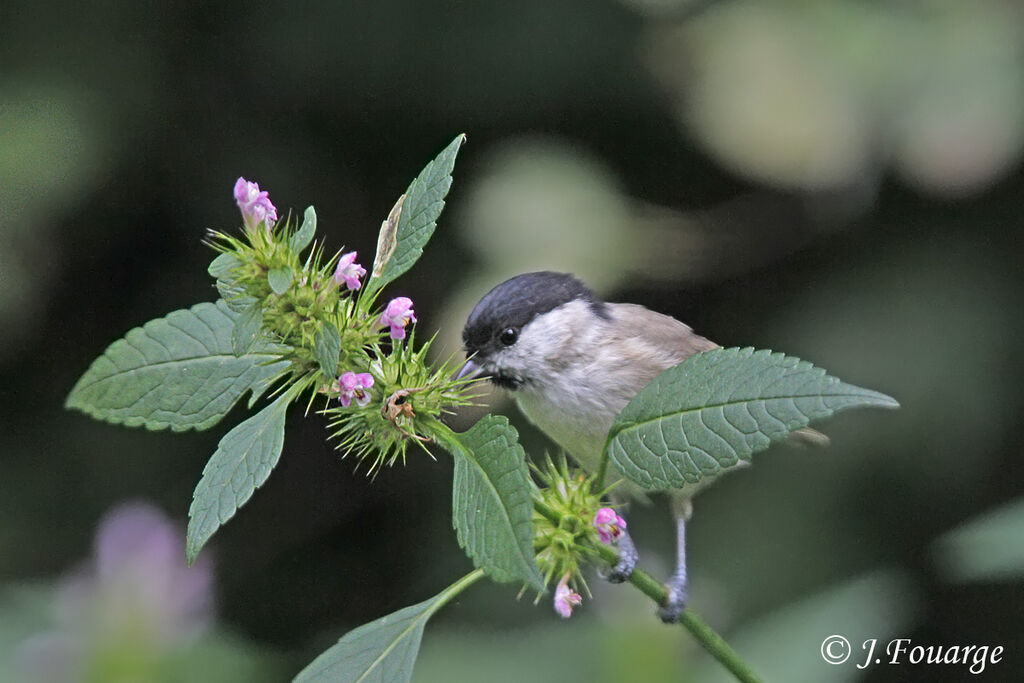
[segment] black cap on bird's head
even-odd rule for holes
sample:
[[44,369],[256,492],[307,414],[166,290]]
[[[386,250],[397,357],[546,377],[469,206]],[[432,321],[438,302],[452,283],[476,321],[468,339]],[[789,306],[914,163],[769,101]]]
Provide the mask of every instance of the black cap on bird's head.
[[[581,300],[589,303],[597,315],[605,317],[605,304],[596,297],[593,292],[572,275],[547,271],[518,275],[499,284],[482,297],[469,316],[462,335],[467,355],[472,357],[460,373],[460,377],[474,376],[488,369],[486,361],[504,348],[514,345],[521,330],[535,318],[572,301]],[[521,378],[503,375],[499,367],[491,380],[505,388],[516,389],[522,384]]]

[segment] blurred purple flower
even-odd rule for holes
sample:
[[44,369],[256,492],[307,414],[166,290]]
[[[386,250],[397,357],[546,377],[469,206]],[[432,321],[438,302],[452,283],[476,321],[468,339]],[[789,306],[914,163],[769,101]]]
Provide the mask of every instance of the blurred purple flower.
[[101,522],[94,543],[94,584],[101,589],[114,588],[126,605],[130,600],[159,619],[168,636],[175,636],[207,625],[212,617],[212,566],[207,557],[202,557],[190,568],[184,563],[185,541],[181,528],[173,522],[158,508],[143,502],[124,503],[108,513]]
[[357,256],[357,252],[351,252],[341,256],[338,262],[336,271],[334,275],[335,282],[340,285],[345,284],[349,290],[356,290],[360,289],[361,285],[360,279],[366,274],[366,270],[359,264],[355,262]]
[[597,511],[592,524],[596,527],[601,542],[608,544],[615,542],[626,528],[626,521],[611,508],[607,507],[603,507]]
[[255,229],[260,223],[265,221],[267,230],[273,227],[278,218],[276,209],[269,199],[268,191],[260,191],[258,183],[246,181],[243,177],[239,177],[234,187],[234,196],[237,204],[242,213],[245,224],[249,229]]
[[346,370],[335,383],[335,390],[340,392],[339,399],[343,406],[348,407],[354,398],[357,404],[361,407],[367,405],[370,400],[370,394],[364,390],[374,386],[374,377],[368,373],[356,373]]
[[120,649],[129,648],[143,661],[158,662],[163,655],[192,645],[213,621],[213,571],[208,557],[200,557],[190,569],[184,563],[185,542],[182,530],[161,511],[148,503],[134,502],[118,506],[103,518],[95,535],[93,559],[59,582],[56,599],[56,628],[23,641],[18,648],[18,664],[28,680],[78,681],[82,673]]
[[414,323],[417,322],[412,306],[413,304],[412,300],[406,297],[398,297],[390,301],[381,317],[380,323],[385,326],[390,326],[390,335],[392,339],[405,339],[406,335],[405,327],[410,321]]
[[568,581],[571,575],[567,572],[557,585],[554,598],[554,608],[557,613],[564,618],[571,617],[573,608],[582,604],[582,597],[568,586]]

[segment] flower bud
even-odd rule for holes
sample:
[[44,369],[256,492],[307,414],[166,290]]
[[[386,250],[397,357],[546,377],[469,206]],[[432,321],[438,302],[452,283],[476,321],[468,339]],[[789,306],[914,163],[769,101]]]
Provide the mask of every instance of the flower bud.
[[268,192],[260,190],[257,183],[246,181],[243,177],[239,177],[234,187],[234,197],[243,217],[244,223],[249,230],[254,229],[264,222],[268,231],[273,227],[278,218],[276,209],[269,199]]

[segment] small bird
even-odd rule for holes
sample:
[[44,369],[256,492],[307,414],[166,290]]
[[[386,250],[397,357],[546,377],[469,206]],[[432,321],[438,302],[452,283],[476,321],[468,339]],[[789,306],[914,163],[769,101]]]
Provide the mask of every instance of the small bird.
[[[493,383],[511,392],[522,413],[591,474],[597,470],[610,426],[627,403],[659,374],[699,352],[717,348],[716,344],[701,336],[680,321],[636,304],[605,303],[573,275],[546,271],[518,275],[494,287],[474,306],[462,333],[468,359],[458,376],[488,376]],[[669,596],[657,613],[667,623],[677,622],[686,602],[685,526],[692,510],[690,499],[708,479],[669,493],[677,531],[677,566],[666,586]],[[629,579],[638,558],[632,539],[623,532],[619,540],[619,561],[605,576],[616,583]],[[611,492],[615,502],[644,497],[651,492],[625,479],[612,463],[608,467],[606,483],[617,482]],[[808,440],[827,439],[816,431]]]

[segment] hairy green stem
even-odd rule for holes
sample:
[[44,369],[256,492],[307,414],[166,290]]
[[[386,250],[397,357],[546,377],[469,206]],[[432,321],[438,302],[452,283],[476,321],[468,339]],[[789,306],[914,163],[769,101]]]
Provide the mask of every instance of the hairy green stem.
[[[744,683],[761,683],[761,680],[722,637],[699,616],[690,609],[685,609],[680,616],[680,624],[687,628],[703,647],[710,654],[733,674],[736,679]],[[628,581],[659,605],[664,604],[667,598],[667,588],[642,569],[636,568]],[[612,546],[601,544],[597,549],[601,559],[613,566],[618,560],[618,553]],[[543,503],[535,500],[534,505],[535,510],[555,524],[559,524],[559,515]]]

